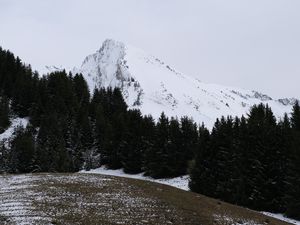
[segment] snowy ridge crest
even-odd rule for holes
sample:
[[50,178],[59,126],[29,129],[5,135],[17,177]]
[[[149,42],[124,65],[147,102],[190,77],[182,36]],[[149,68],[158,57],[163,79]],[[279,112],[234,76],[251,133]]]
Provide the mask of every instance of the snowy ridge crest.
[[256,91],[252,91],[213,84],[206,84],[194,78],[179,72],[161,60],[139,49],[114,40],[108,39],[103,43],[101,48],[93,54],[86,57],[79,69],[74,69],[72,73],[82,73],[88,83],[91,93],[96,88],[117,87],[121,89],[125,100],[130,108],[139,108],[143,114],[152,114],[156,119],[163,111],[169,116],[179,117],[184,116],[192,117],[198,123],[204,122],[208,127],[212,127],[216,118],[229,115],[234,116],[246,115],[252,105],[262,103],[270,105],[277,117],[282,117],[286,112],[290,113],[292,106],[296,100],[284,98],[276,100],[265,94]]

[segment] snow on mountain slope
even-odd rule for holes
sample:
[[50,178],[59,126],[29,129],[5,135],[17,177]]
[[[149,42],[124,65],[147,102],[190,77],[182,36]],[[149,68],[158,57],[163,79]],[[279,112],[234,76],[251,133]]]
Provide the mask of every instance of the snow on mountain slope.
[[102,87],[120,87],[124,97],[130,108],[139,108],[143,114],[150,114],[157,118],[163,111],[169,116],[187,116],[191,117],[197,122],[203,122],[211,128],[216,118],[228,115],[245,115],[249,110],[252,105],[262,103],[269,104],[277,117],[282,117],[285,112],[290,112],[292,105],[296,99],[283,99],[275,100],[268,96],[255,91],[251,91],[213,84],[207,84],[179,72],[159,59],[137,48],[112,40],[106,40],[100,49],[95,53],[86,57],[80,69],[74,69],[72,73],[82,73],[86,79],[91,90]]

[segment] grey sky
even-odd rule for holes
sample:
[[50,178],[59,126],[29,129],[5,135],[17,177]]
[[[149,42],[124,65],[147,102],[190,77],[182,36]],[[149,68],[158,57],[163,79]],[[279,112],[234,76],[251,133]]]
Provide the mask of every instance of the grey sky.
[[111,0],[107,1],[99,0],[0,0],[0,46],[10,50],[21,57],[24,61],[32,64],[33,68],[39,69],[45,65],[61,65],[65,67],[79,66],[85,56],[96,51],[100,47],[103,40],[111,38],[136,46],[162,59],[181,71],[205,82],[221,84],[259,90],[275,97],[300,97],[300,0]]

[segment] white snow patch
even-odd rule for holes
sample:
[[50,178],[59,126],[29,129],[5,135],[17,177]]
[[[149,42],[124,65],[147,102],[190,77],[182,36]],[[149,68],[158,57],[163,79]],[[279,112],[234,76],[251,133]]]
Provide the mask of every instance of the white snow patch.
[[83,170],[78,173],[96,174],[107,175],[121,177],[136,179],[141,180],[149,181],[167,185],[183,190],[188,191],[189,189],[188,185],[189,181],[189,176],[187,175],[179,177],[166,179],[156,179],[149,177],[144,176],[144,173],[137,174],[133,175],[124,173],[123,169],[115,170],[108,169],[104,166],[102,166],[102,167],[88,171]]
[[300,225],[300,221],[299,221],[292,219],[288,218],[281,214],[277,214],[266,212],[262,212],[263,214],[268,216],[271,217],[276,218],[276,219],[284,221],[292,224],[299,225]]
[[263,224],[258,224],[258,223],[252,220],[246,220],[244,219],[237,222],[234,219],[227,215],[222,215],[216,214],[212,217],[216,218],[214,219],[222,223],[225,223],[227,225],[261,225]]
[[9,139],[13,138],[13,134],[15,129],[19,126],[23,126],[21,127],[26,128],[29,122],[29,119],[27,118],[16,118],[12,119],[10,127],[4,131],[4,132],[0,134],[0,142],[4,141],[6,145],[8,143]]

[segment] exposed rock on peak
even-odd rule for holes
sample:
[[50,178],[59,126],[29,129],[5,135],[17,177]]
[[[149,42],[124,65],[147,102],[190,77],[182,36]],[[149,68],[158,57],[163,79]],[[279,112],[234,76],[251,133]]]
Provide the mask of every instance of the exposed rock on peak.
[[136,48],[114,40],[108,39],[103,43],[101,48],[95,53],[86,57],[80,69],[77,69],[72,72],[79,72],[83,74],[87,81],[91,91],[95,88],[108,87],[120,87],[124,97],[130,108],[139,108],[143,114],[151,114],[157,119],[161,112],[165,112],[168,116],[182,116],[186,115],[194,118],[196,122],[203,122],[211,128],[216,118],[225,115],[240,116],[247,113],[251,106],[262,102],[271,106],[276,116],[281,117],[285,112],[289,112],[294,101],[285,99],[275,100],[271,97],[256,91],[252,91],[212,84],[207,84],[179,72],[161,60]]

